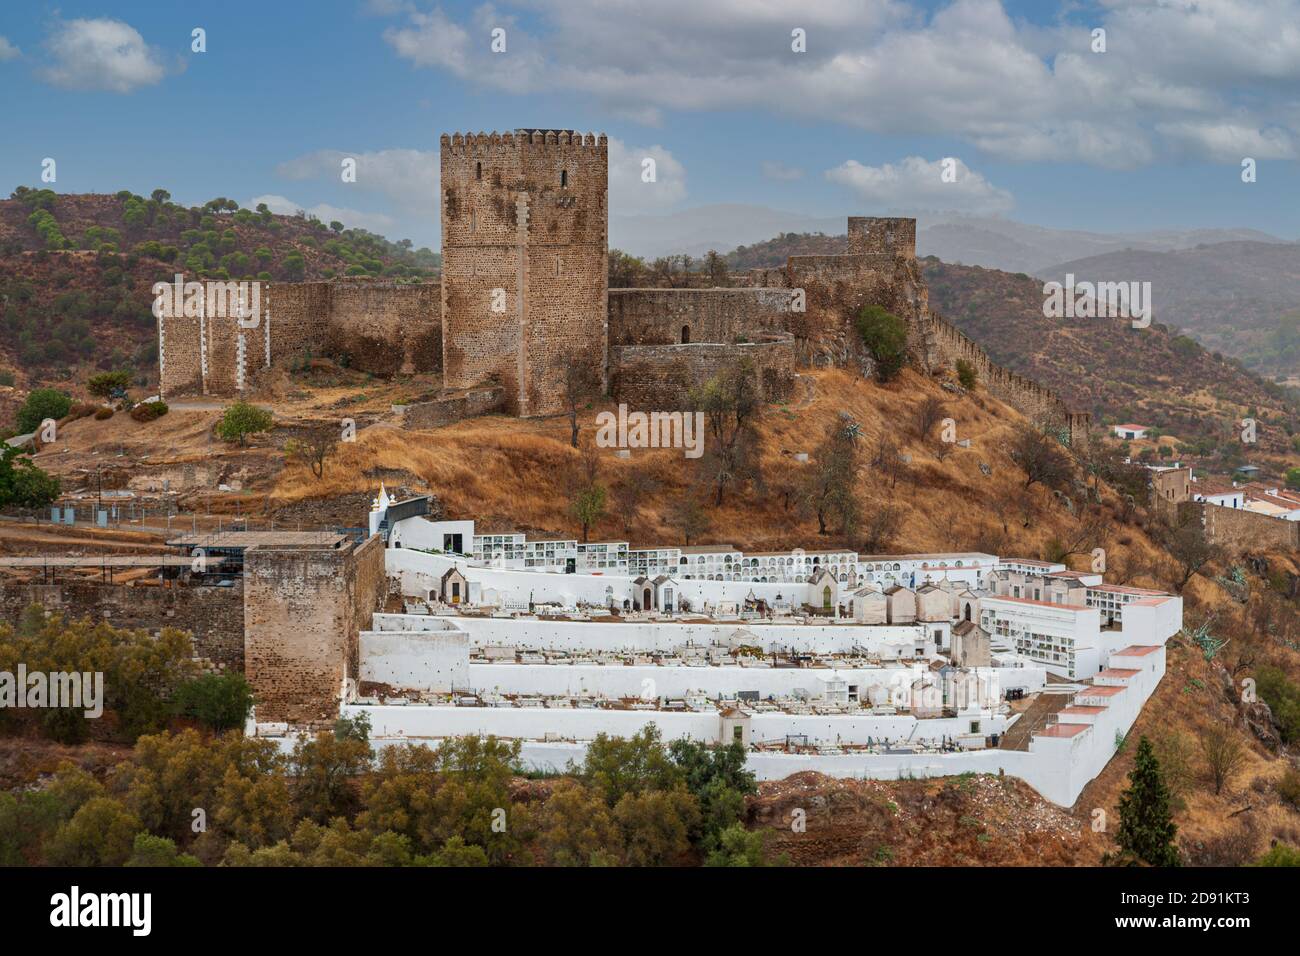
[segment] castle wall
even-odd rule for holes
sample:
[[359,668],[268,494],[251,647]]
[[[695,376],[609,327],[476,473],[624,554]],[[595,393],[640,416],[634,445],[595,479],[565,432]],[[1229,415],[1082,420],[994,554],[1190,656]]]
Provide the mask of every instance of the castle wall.
[[443,427],[468,418],[501,411],[504,404],[504,389],[498,386],[466,390],[427,402],[414,403],[403,407],[401,415],[401,426],[406,429],[417,430]]
[[757,330],[778,331],[787,328],[794,293],[787,289],[756,288],[712,289],[614,289],[609,291],[609,341],[611,346],[682,344],[684,329],[688,330],[688,343],[733,343],[751,336]]
[[1202,503],[1199,507],[1204,523],[1206,537],[1212,542],[1235,554],[1274,548],[1300,551],[1300,522],[1289,521],[1245,510]]
[[443,354],[445,387],[462,390],[492,383],[503,385],[509,411],[523,415],[542,415],[562,412],[565,370],[575,363],[588,367],[603,380],[607,338],[607,140],[603,137],[551,130],[441,137],[443,256]]
[[312,357],[330,356],[353,368],[379,375],[436,371],[441,367],[441,300],[438,283],[401,283],[355,279],[299,283],[258,282],[263,311],[255,328],[243,328],[231,317],[163,319],[160,323],[160,379],[162,396],[193,395],[234,396],[252,386],[257,372],[269,365],[282,368],[298,366]]
[[610,394],[616,400],[634,410],[669,411],[690,409],[689,391],[743,360],[751,362],[760,394],[764,401],[777,401],[788,395],[793,383],[797,361],[797,346],[791,337],[783,335],[764,342],[725,344],[708,343],[665,345],[616,346],[610,349]]
[[83,580],[66,580],[51,584],[0,581],[0,618],[15,626],[27,608],[35,604],[71,619],[89,618],[97,622],[101,620],[115,627],[156,632],[164,628],[173,628],[191,633],[195,657],[239,671],[244,668],[243,595],[240,587],[170,586],[130,586]]

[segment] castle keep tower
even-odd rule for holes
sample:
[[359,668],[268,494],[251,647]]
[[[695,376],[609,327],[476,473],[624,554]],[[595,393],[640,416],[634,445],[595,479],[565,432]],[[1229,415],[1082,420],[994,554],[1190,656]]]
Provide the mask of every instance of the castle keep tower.
[[847,231],[850,255],[894,255],[914,260],[916,252],[916,219],[907,218],[849,217]]
[[563,412],[566,368],[572,364],[588,368],[596,381],[604,383],[607,340],[607,137],[564,130],[525,129],[509,133],[442,135],[441,144],[442,295],[444,379],[446,389],[472,388],[493,380],[505,389],[504,404],[509,411],[526,417]]

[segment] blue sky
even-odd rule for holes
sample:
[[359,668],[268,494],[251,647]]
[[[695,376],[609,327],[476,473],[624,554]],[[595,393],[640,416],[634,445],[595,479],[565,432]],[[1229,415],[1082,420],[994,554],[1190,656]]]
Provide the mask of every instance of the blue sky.
[[[763,0],[573,0],[486,4],[355,0],[253,3],[67,2],[6,4],[0,8],[0,86],[4,100],[0,190],[38,184],[42,158],[55,158],[59,192],[169,189],[177,200],[195,204],[218,195],[307,209],[396,237],[437,244],[436,153],[439,132],[549,126],[605,131],[611,136],[611,215],[664,214],[712,203],[752,204],[816,216],[954,211],[1049,226],[1104,231],[1245,226],[1296,239],[1300,212],[1300,4],[1294,0],[1201,0],[1200,4],[1115,0],[1103,4],[814,0],[785,4]],[[637,174],[644,155],[658,159],[659,181],[648,188]],[[358,183],[340,182],[339,157],[358,157]],[[957,159],[958,182],[940,184],[944,158]],[[1255,158],[1259,181],[1242,184],[1240,161]],[[207,52],[191,52],[191,30],[206,29]],[[491,29],[505,29],[506,53],[491,52]],[[793,28],[806,30],[807,53],[791,51]],[[1091,50],[1096,27],[1106,29],[1107,51]]]

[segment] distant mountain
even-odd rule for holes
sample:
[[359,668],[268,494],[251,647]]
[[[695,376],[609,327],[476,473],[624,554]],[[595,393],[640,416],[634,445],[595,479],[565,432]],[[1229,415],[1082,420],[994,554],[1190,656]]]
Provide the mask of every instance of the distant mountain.
[[[1033,273],[1056,263],[1130,249],[1161,252],[1231,241],[1284,242],[1268,234],[1250,229],[1163,230],[1110,234],[1046,228],[1004,219],[918,213],[918,254],[936,256],[945,261],[1000,269],[1004,271]],[[699,257],[711,249],[724,252],[743,245],[749,247],[788,233],[844,237],[848,214],[879,214],[879,210],[847,208],[841,216],[817,217],[748,204],[712,204],[661,215],[610,216],[610,245],[633,255],[648,258],[684,253]],[[783,260],[759,264],[779,265]]]
[[1211,350],[1237,358],[1254,371],[1293,384],[1300,380],[1300,244],[1235,240],[1171,251],[1122,250],[1063,262],[1035,271],[1040,279],[1062,280],[1068,272],[1079,281],[1150,281],[1156,321],[1175,323]]

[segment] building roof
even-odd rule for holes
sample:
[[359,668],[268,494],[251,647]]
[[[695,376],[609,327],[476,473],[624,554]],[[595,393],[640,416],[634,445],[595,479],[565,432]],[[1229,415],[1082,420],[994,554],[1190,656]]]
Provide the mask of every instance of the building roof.
[[1116,655],[1133,657],[1134,656],[1146,656],[1158,652],[1162,647],[1158,645],[1151,646],[1137,645],[1132,645],[1119,651],[1113,652],[1112,656]]
[[1135,669],[1109,667],[1093,676],[1095,677],[1116,678],[1128,678],[1137,675],[1142,672]]
[[1081,611],[1096,610],[1082,605],[1049,602],[1027,598],[1021,598],[999,595],[993,595],[983,600],[988,601],[1004,601],[1019,604],[1048,607],[1071,611]]
[[167,542],[168,546],[175,547],[229,548],[244,549],[261,547],[270,548],[341,548],[352,540],[348,535],[327,531],[227,531],[211,533],[186,534]]
[[1148,430],[1149,426],[1129,423],[1127,424],[1120,424],[1112,426],[1114,429],[1133,430],[1141,430],[1143,431]]
[[1034,736],[1055,738],[1071,738],[1089,729],[1090,725],[1086,724],[1058,723],[1047,727]]
[[1078,692],[1078,696],[1099,696],[1106,697],[1115,696],[1124,692],[1126,688],[1122,686],[1104,685],[1095,685],[1086,688]]

